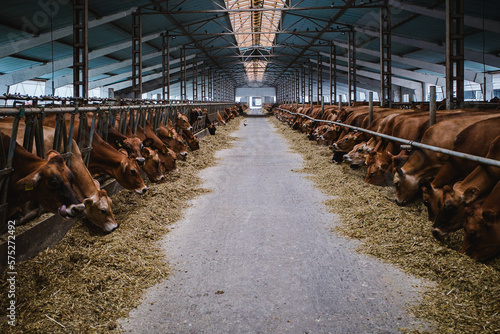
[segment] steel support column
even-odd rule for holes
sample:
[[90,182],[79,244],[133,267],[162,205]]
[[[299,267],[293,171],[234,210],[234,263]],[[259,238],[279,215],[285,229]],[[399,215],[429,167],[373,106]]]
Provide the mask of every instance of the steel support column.
[[330,101],[330,105],[332,105],[337,102],[336,101],[337,83],[336,62],[336,46],[334,45],[330,45],[330,49],[329,76],[329,87]]
[[300,72],[298,69],[296,73],[295,86],[296,91],[295,96],[295,101],[298,103],[300,100]]
[[180,95],[181,101],[186,101],[187,99],[187,91],[186,87],[187,75],[186,51],[184,46],[183,46],[180,51]]
[[197,55],[195,55],[195,59],[193,77],[193,101],[198,101],[198,62]]
[[303,104],[305,102],[306,90],[305,85],[306,87],[305,72],[305,67],[302,66],[301,69],[301,79],[300,77],[301,85],[301,99],[300,99]]
[[73,96],[88,99],[88,21],[88,0],[74,0],[73,13]]
[[382,6],[380,9],[380,71],[381,75],[380,104],[383,107],[390,107],[392,102],[392,67],[391,54],[392,56],[391,47],[391,10],[389,6]]
[[[446,107],[449,110],[461,107],[464,101],[464,0],[446,0]],[[456,94],[453,93],[456,88]]]
[[209,101],[213,101],[213,72],[211,68],[209,68],[208,73],[208,99]]
[[163,100],[167,100],[170,101],[170,62],[170,37],[168,32],[162,34],[162,94]]
[[206,71],[206,67],[205,63],[203,63],[201,69],[201,99],[202,101],[206,101],[206,74],[205,69]]
[[308,72],[308,89],[309,103],[312,104],[313,100],[313,75],[312,62],[309,62]]
[[356,102],[356,96],[357,92],[356,85],[356,53],[355,36],[355,32],[356,31],[352,30],[348,32],[348,89],[348,104],[352,106],[352,102]]
[[139,8],[132,16],[132,87],[133,97],[137,99],[142,98],[142,17]]
[[323,91],[323,77],[322,72],[323,74],[322,67],[322,58],[320,54],[318,52],[317,75],[317,99],[318,103],[322,101]]

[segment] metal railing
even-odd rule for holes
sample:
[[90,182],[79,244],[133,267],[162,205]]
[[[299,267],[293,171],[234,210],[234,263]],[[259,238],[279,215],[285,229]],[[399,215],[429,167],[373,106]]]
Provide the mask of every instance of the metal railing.
[[[14,157],[14,153],[20,125],[24,121],[23,147],[31,153],[36,147],[36,155],[45,159],[44,132],[43,120],[50,116],[55,117],[53,148],[57,150],[68,160],[71,155],[72,140],[75,139],[81,151],[84,162],[88,165],[92,148],[92,142],[94,131],[105,140],[107,140],[109,126],[116,128],[120,133],[125,134],[128,126],[135,135],[139,125],[144,128],[148,120],[156,131],[160,124],[166,125],[169,119],[176,126],[177,113],[189,113],[194,106],[207,110],[207,114],[193,125],[195,132],[202,130],[205,126],[205,117],[216,120],[217,109],[235,105],[229,102],[192,102],[188,103],[151,100],[129,100],[107,99],[92,99],[96,104],[81,105],[77,103],[80,99],[62,99],[50,97],[4,96],[0,99],[15,102],[10,106],[0,107],[0,118],[12,120],[10,133],[4,133],[11,137],[8,150],[0,149],[0,233],[4,232],[7,220],[8,188]],[[40,101],[49,102],[49,104],[41,104]],[[66,124],[68,115],[70,124]],[[77,114],[79,123],[77,127]]]
[[282,108],[274,108],[286,112],[292,115],[304,117],[314,121],[323,123],[332,124],[344,127],[352,130],[366,133],[371,135],[390,140],[400,143],[404,145],[409,145],[412,149],[413,147],[432,151],[445,154],[456,157],[474,161],[479,163],[488,165],[496,167],[500,167],[500,161],[483,157],[460,152],[425,144],[388,135],[369,130],[335,121],[330,121],[315,119],[307,115],[299,113],[294,113]]

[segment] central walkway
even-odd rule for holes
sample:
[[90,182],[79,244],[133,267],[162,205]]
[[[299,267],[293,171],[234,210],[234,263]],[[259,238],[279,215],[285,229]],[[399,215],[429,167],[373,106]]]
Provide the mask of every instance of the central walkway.
[[398,333],[398,327],[417,327],[404,309],[407,303],[418,299],[415,287],[423,284],[372,258],[354,252],[355,242],[335,236],[331,231],[338,218],[327,211],[322,202],[327,198],[302,174],[291,171],[302,167],[302,157],[290,152],[286,142],[265,118],[248,118],[234,135],[239,138],[233,148],[219,152],[220,164],[201,172],[206,186],[214,191],[195,200],[182,221],[175,225],[164,241],[164,248],[172,267],[170,279],[148,291],[139,307],[131,312],[129,318],[120,322],[126,330],[137,333]]

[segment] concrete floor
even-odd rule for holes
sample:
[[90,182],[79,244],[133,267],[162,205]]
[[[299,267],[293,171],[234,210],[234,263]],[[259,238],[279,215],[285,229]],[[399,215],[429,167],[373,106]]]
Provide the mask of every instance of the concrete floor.
[[354,252],[355,242],[333,235],[331,229],[338,218],[327,211],[322,203],[326,198],[303,174],[291,172],[302,167],[302,157],[290,152],[286,142],[265,118],[247,118],[235,135],[239,138],[233,148],[219,152],[220,162],[217,166],[204,170],[201,175],[206,184],[213,192],[196,199],[183,220],[175,225],[162,244],[173,268],[173,273],[165,282],[148,290],[141,305],[120,322],[125,330],[135,333],[379,333],[399,333],[398,328],[407,327],[416,328],[419,324],[403,309],[408,302],[418,301],[418,289],[423,283],[375,259]]

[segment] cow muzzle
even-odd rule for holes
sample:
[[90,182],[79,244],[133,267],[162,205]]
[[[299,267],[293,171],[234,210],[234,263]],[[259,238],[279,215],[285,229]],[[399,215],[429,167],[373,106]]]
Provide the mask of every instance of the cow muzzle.
[[443,232],[441,229],[437,228],[431,228],[431,231],[434,237],[438,240],[442,240],[443,237],[447,235],[447,233]]
[[113,231],[119,227],[118,223],[114,222],[108,222],[103,226],[103,230],[107,233],[109,233]]
[[68,207],[64,206],[63,204],[59,209],[59,213],[61,217],[70,219],[82,215],[85,209],[85,205],[82,203],[78,204],[73,204]]
[[193,131],[193,127],[190,127],[186,130],[190,131]]
[[144,188],[139,189],[135,189],[136,192],[140,194],[145,194],[147,190],[147,186],[142,187]]
[[136,160],[139,166],[143,166],[145,163],[145,158],[141,157],[137,158],[136,159]]

